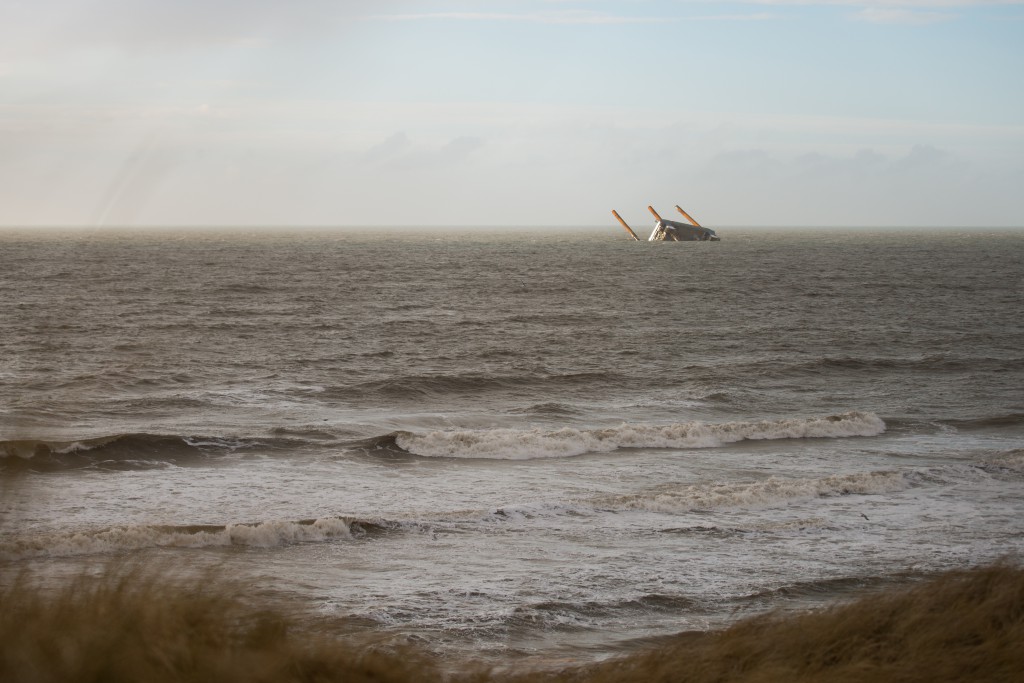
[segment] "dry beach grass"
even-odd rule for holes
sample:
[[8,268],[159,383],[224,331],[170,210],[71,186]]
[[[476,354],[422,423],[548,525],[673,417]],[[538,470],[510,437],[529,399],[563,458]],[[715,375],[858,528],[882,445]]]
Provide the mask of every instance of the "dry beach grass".
[[1001,566],[946,574],[906,591],[884,593],[823,611],[784,617],[770,615],[743,621],[726,630],[696,638],[681,637],[663,647],[589,669],[579,676],[558,673],[547,680],[616,683],[628,681],[667,682],[718,682],[771,683],[787,681],[828,681],[833,683],[863,681],[1020,681],[1024,671],[1024,570]]
[[745,621],[721,632],[681,635],[656,648],[594,665],[539,672],[494,671],[468,663],[454,674],[448,661],[443,670],[427,656],[413,651],[374,651],[322,633],[310,633],[282,609],[255,609],[226,579],[170,579],[155,570],[117,567],[100,576],[82,575],[59,590],[47,590],[27,573],[7,582],[0,591],[0,681],[50,682],[307,681],[385,682],[434,681],[507,683],[529,681],[596,683],[646,682],[907,681],[1016,681],[1024,670],[1024,569],[1003,565],[946,574],[907,590],[879,594],[826,610],[793,616],[770,615]]

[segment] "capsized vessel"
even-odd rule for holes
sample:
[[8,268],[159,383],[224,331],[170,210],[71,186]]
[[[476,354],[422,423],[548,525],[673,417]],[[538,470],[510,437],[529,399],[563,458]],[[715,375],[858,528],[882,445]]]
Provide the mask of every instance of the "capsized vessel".
[[[721,241],[715,231],[702,226],[678,205],[675,207],[682,216],[687,219],[687,223],[662,219],[652,206],[648,206],[648,209],[657,220],[648,241]],[[615,210],[612,210],[613,215],[631,236],[635,240],[640,241],[640,239]]]

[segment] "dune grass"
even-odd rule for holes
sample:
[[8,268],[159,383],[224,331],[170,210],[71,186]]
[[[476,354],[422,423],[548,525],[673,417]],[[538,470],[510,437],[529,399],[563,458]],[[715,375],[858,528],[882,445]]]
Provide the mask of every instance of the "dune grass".
[[722,631],[701,636],[682,636],[658,649],[575,672],[556,672],[542,679],[548,681],[585,681],[592,683],[650,682],[717,682],[758,683],[826,681],[833,683],[872,681],[933,682],[1024,681],[1024,570],[1005,565],[946,574],[906,591],[892,591],[822,611],[788,616],[775,614],[746,620]]
[[102,682],[268,682],[305,681],[398,682],[439,679],[427,661],[349,648],[342,642],[302,631],[282,609],[254,609],[231,582],[216,576],[172,578],[149,568],[116,566],[101,577],[81,576],[57,593],[48,592],[25,574],[0,591],[0,681],[49,683]]
[[456,683],[521,683],[528,681],[593,683],[658,682],[905,681],[1018,681],[1024,674],[1024,568],[1002,565],[946,574],[907,590],[884,593],[826,610],[796,615],[771,615],[744,621],[717,633],[680,635],[660,647],[599,664],[548,671],[491,671],[467,661],[461,668],[446,663],[443,672],[434,660],[413,650],[375,651],[323,633],[311,633],[282,608],[255,609],[229,581],[214,577],[170,578],[154,570],[120,567],[99,576],[81,576],[55,592],[24,574],[0,587],[0,682],[163,682],[196,681],[366,682],[449,681]]

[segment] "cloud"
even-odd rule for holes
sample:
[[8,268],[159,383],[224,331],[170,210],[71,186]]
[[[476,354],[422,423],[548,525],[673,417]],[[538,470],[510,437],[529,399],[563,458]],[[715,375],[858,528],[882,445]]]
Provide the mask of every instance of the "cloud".
[[902,151],[881,153],[873,148],[863,148],[853,154],[836,154],[818,151],[793,157],[763,149],[723,152],[709,159],[689,183],[694,195],[700,197],[716,220],[735,224],[816,225],[949,225],[1008,224],[1024,210],[1019,199],[1005,195],[1012,182],[1013,173],[996,173],[949,150],[927,145],[914,145]]
[[902,8],[867,7],[851,16],[856,20],[878,24],[905,25],[927,25],[952,20],[955,15],[948,13],[913,10]]
[[[750,31],[752,41],[716,40],[709,29],[705,48],[684,41],[663,52],[648,42],[655,30],[616,30],[623,42],[588,40],[586,25],[675,21],[688,12],[754,12],[774,5],[830,5],[829,23],[856,12],[863,21],[924,21],[950,7],[981,6],[966,0],[754,0],[744,3],[622,2],[512,0],[356,1],[300,0],[286,5],[270,0],[44,0],[0,5],[0,223],[286,223],[451,222],[558,223],[606,221],[608,211],[679,202],[715,224],[753,222],[769,214],[773,222],[918,222],[939,214],[922,199],[932,192],[949,216],[965,214],[946,200],[989,209],[992,223],[1021,222],[1024,198],[1005,177],[1020,183],[1024,128],[1012,122],[1021,100],[1012,90],[985,87],[1008,67],[979,49],[951,53],[946,42],[928,43],[941,57],[907,88],[899,51],[918,47],[894,42],[890,59],[827,60],[815,40],[786,46],[780,55],[803,56],[792,70],[758,63],[778,45],[773,31]],[[549,45],[524,44],[522,31],[472,22],[528,22],[551,40]],[[800,98],[762,97],[774,77],[784,94],[800,83]],[[1008,45],[991,55],[1017,55],[1008,32],[991,34]],[[984,185],[957,158],[997,179]],[[263,42],[275,48],[259,51],[220,49]],[[409,198],[382,218],[376,206]],[[908,67],[934,53],[906,53]],[[650,94],[680,87],[687,89],[654,101]],[[971,94],[947,107],[949,91]],[[769,18],[768,12],[716,18]],[[851,199],[861,189],[871,209]]]
[[[743,119],[737,116],[726,126],[719,117],[674,119],[669,113],[625,108],[530,107],[430,104],[402,114],[386,104],[357,110],[340,105],[325,119],[357,126],[361,136],[339,136],[336,129],[318,124],[319,116],[296,104],[294,110],[258,112],[248,108],[226,123],[188,111],[168,112],[166,134],[149,136],[135,119],[110,119],[108,129],[56,135],[51,121],[26,114],[23,129],[7,138],[11,144],[36,138],[34,154],[0,153],[0,224],[74,224],[197,225],[588,224],[617,229],[607,211],[615,207],[629,222],[648,220],[642,207],[680,204],[709,226],[752,225],[1019,224],[1024,214],[1024,197],[1015,190],[1024,174],[1020,153],[1024,133],[1019,127],[965,129],[908,122],[881,122]],[[814,130],[813,140],[768,145],[766,131]],[[267,136],[283,120],[296,124],[275,136]],[[123,137],[132,127],[140,133],[135,144]],[[997,146],[1002,151],[996,159],[984,156]]]
[[[720,1],[727,4],[777,6],[815,6],[881,8],[920,9],[943,8],[999,7],[1024,5],[1024,0],[739,0],[735,2],[731,0],[706,0],[713,3]],[[705,0],[693,0],[702,4]]]
[[20,56],[87,47],[114,47],[139,51],[150,51],[228,45],[257,45],[267,42],[328,34],[365,16],[371,6],[375,12],[402,4],[396,0],[376,0],[372,4],[358,0],[304,0],[292,3],[282,3],[275,0],[219,0],[212,2],[197,0],[96,0],[89,2],[74,0],[46,0],[33,3],[0,3],[0,54],[7,52]]
[[363,157],[363,161],[368,164],[373,165],[385,164],[407,155],[412,148],[412,143],[405,132],[397,132],[382,142],[370,148]]
[[385,168],[391,171],[399,170],[420,172],[424,169],[433,170],[462,163],[474,152],[483,146],[483,139],[475,136],[458,136],[447,141],[440,146],[414,143],[403,131],[390,137],[382,143],[371,148],[364,158],[367,164]]
[[437,160],[447,163],[457,163],[467,158],[474,152],[483,146],[484,142],[481,138],[473,136],[461,136],[453,139],[442,147],[436,154]]
[[616,15],[587,10],[556,11],[516,13],[482,12],[442,12],[377,15],[370,18],[395,21],[449,20],[464,21],[505,21],[548,24],[610,24],[667,23],[679,21],[679,18],[654,16],[632,16]]
[[930,145],[913,145],[908,154],[893,162],[892,169],[902,174],[912,173],[929,172],[936,169],[950,169],[954,167],[962,168],[961,162],[953,155],[946,151]]
[[590,10],[562,10],[556,11],[522,12],[503,13],[499,12],[438,12],[395,14],[388,15],[378,14],[367,18],[388,21],[445,21],[512,22],[559,25],[613,25],[636,24],[668,24],[693,21],[759,21],[772,18],[772,15],[765,13],[747,13],[688,16],[643,15],[639,16],[614,14]]
[[[856,19],[878,23],[931,23],[947,17],[922,10],[1024,5],[1024,0],[738,0],[652,1],[616,5],[614,10],[605,9],[609,4],[580,0],[567,9],[543,0],[509,0],[498,2],[437,0],[429,3],[403,0],[298,0],[287,4],[274,0],[90,0],[45,0],[41,2],[0,2],[0,61],[85,48],[110,47],[123,51],[153,52],[229,46],[261,46],[283,42],[290,43],[325,37],[337,38],[337,33],[352,30],[365,20],[403,22],[431,21],[484,22],[512,22],[555,25],[651,25],[698,21],[762,21],[773,17],[769,13],[743,10],[760,7],[787,6],[830,6],[859,8]],[[729,12],[694,14],[694,8],[729,7]]]

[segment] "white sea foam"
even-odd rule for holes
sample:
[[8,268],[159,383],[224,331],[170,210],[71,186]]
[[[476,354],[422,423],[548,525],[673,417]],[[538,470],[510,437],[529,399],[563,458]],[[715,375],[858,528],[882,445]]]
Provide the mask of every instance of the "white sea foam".
[[990,459],[985,464],[990,468],[997,468],[1010,471],[1024,473],[1024,448],[1008,451]]
[[593,512],[592,508],[576,504],[554,503],[529,503],[505,505],[491,510],[479,518],[483,521],[489,522],[514,520],[518,521],[529,520],[541,517],[554,517],[568,515],[580,516]]
[[603,429],[516,430],[511,429],[434,431],[421,434],[402,432],[396,435],[395,443],[404,450],[417,455],[431,457],[509,459],[556,458],[592,453],[609,452],[622,448],[711,448],[745,440],[800,438],[832,438],[879,435],[886,429],[884,423],[876,414],[856,411],[825,417],[719,423],[691,422],[664,425],[646,424],[624,424],[618,427]]
[[883,471],[830,476],[821,478],[788,479],[773,477],[761,481],[745,483],[718,483],[691,485],[668,485],[640,493],[595,499],[595,503],[612,509],[641,510],[669,513],[739,507],[764,507],[797,500],[846,495],[882,494],[907,489],[907,483],[900,472]]
[[86,442],[76,441],[65,444],[55,444],[53,448],[53,452],[59,454],[67,454],[79,452],[89,451],[110,441],[105,439],[101,440],[98,439],[92,442]]
[[55,533],[26,535],[0,540],[0,558],[9,560],[33,557],[56,557],[114,553],[158,547],[202,548],[234,545],[264,548],[299,543],[351,537],[351,520],[335,517],[298,522],[288,521],[273,521],[254,524],[231,524],[224,526],[164,526],[136,525],[73,533]]

